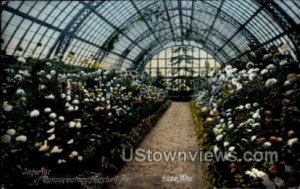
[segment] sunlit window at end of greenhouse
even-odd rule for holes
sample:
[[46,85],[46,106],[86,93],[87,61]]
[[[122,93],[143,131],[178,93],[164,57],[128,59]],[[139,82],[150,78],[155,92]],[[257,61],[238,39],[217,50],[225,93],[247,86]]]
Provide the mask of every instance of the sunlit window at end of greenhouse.
[[198,80],[204,76],[212,76],[215,70],[220,69],[220,63],[209,53],[202,49],[198,47],[188,46],[173,46],[165,49],[156,54],[145,66],[145,72],[151,77],[156,79],[160,79],[163,85],[170,91],[191,91],[194,89],[194,85],[199,82]]

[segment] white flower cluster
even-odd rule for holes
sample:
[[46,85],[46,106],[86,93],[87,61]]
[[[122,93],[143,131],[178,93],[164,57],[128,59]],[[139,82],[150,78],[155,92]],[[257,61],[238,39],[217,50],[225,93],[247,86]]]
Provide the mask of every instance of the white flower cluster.
[[252,170],[248,170],[244,173],[247,175],[253,178],[263,178],[266,174],[266,173],[255,168],[250,169]]

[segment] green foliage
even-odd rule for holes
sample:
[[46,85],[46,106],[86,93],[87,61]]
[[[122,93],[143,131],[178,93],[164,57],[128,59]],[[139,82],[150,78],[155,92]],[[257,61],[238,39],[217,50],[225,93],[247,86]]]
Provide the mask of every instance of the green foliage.
[[166,95],[164,91],[148,84],[144,84],[140,76],[133,77],[126,73],[121,75],[113,71],[74,68],[57,61],[29,59],[22,63],[11,57],[6,57],[1,67],[1,107],[0,111],[1,161],[1,172],[5,173],[2,182],[9,187],[19,187],[32,184],[35,178],[22,176],[22,172],[26,168],[38,170],[43,169],[51,170],[54,177],[77,176],[82,173],[89,174],[96,171],[99,175],[114,175],[123,163],[120,159],[120,153],[122,148],[134,147],[154,124],[158,117],[167,107]]
[[[294,60],[288,55],[283,56],[277,52],[274,54],[271,53],[270,58],[251,63],[238,63],[238,69],[227,66],[218,72],[212,77],[203,78],[199,87],[199,91],[191,105],[191,108],[195,122],[196,135],[199,143],[204,150],[213,150],[228,153],[230,147],[236,152],[238,161],[232,162],[227,160],[222,162],[216,161],[208,162],[204,163],[208,173],[215,187],[244,188],[265,188],[267,184],[269,188],[277,188],[296,187],[300,183],[294,179],[299,176],[300,165],[299,162],[299,142],[300,92],[299,88],[300,80],[300,76],[299,63]],[[279,156],[276,162],[266,159],[259,161],[247,161],[242,157],[245,151],[254,153],[257,152],[277,152]],[[250,175],[253,169],[262,173],[264,177]]]

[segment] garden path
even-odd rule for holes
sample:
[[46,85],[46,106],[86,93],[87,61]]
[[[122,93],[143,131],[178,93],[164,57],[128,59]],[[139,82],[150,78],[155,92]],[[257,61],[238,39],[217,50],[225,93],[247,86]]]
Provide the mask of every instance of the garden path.
[[[199,161],[192,161],[188,159],[186,162],[182,161],[178,161],[172,162],[163,160],[158,162],[150,161],[145,161],[139,162],[135,160],[126,164],[118,174],[119,182],[111,186],[111,188],[133,189],[134,188],[144,189],[157,188],[176,188],[181,189],[186,188],[195,189],[193,188],[203,189],[211,187],[204,175],[203,170]],[[169,152],[176,151],[199,150],[194,134],[192,116],[190,111],[188,102],[173,102],[169,109],[168,109],[160,120],[146,136],[140,144],[137,149],[141,149],[146,150],[150,149],[154,152],[157,151],[161,152],[165,151]],[[151,156],[151,159],[159,159],[160,155]],[[142,153],[146,156],[147,156],[147,153]],[[173,180],[178,180],[178,182]]]

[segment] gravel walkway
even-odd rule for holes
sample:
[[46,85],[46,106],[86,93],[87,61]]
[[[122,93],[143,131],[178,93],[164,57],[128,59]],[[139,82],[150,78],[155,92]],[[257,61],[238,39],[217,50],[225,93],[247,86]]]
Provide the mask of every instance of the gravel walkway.
[[[135,160],[127,163],[120,172],[118,176],[119,180],[118,184],[112,185],[111,188],[117,188],[128,189],[137,188],[141,189],[143,188],[148,189],[155,188],[180,188],[203,189],[211,187],[205,179],[198,159],[194,162],[189,159],[186,162],[182,161],[166,161],[164,160],[156,162],[152,161],[145,161],[139,162]],[[192,116],[189,107],[189,103],[185,102],[173,102],[171,106],[156,125],[142,141],[137,149],[142,149],[146,150],[150,149],[154,152],[157,151],[161,152],[165,151],[170,152],[178,151],[185,152],[189,150],[195,151],[199,150],[196,140],[194,136]],[[151,156],[151,159],[159,159],[161,155]],[[142,153],[147,157],[148,153]]]

